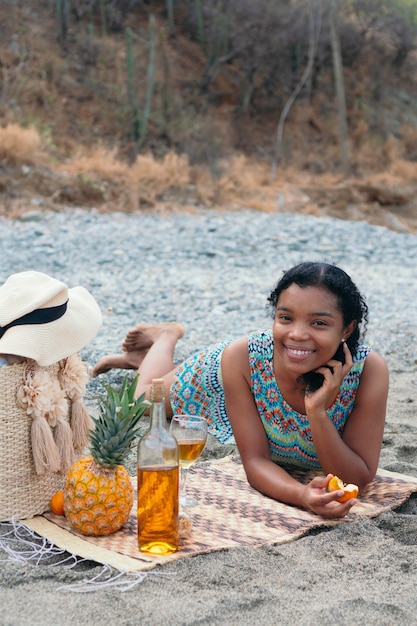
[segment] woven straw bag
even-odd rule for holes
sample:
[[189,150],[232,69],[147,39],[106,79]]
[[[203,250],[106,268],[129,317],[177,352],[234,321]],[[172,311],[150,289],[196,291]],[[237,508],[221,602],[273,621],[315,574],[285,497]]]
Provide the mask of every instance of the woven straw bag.
[[[75,354],[78,360],[72,371],[74,384],[63,373],[68,358],[47,367],[41,367],[29,360],[0,368],[0,521],[8,521],[13,518],[24,519],[48,511],[51,496],[63,487],[67,470],[70,464],[81,456],[87,441],[87,433],[90,426],[90,419],[81,399],[88,377],[87,368]],[[42,414],[42,408],[48,406],[49,392],[52,388],[59,401],[54,404],[55,415],[59,418],[54,423],[47,414]],[[30,404],[22,402],[22,398],[27,401],[28,386],[38,380],[42,381],[35,390],[38,394],[36,401],[36,411],[30,410]],[[44,434],[39,435],[39,424]],[[40,455],[38,449],[34,451],[35,445],[40,447]],[[74,417],[74,406],[78,407]],[[80,365],[85,367],[83,374]],[[37,419],[33,418],[37,411]],[[34,378],[35,373],[39,379]]]

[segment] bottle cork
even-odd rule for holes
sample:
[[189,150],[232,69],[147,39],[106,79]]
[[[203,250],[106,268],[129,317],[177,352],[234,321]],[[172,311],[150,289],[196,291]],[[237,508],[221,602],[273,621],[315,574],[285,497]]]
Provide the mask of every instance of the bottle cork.
[[164,400],[166,394],[165,389],[164,380],[161,378],[157,378],[152,380],[151,388],[150,393],[150,401],[160,402]]

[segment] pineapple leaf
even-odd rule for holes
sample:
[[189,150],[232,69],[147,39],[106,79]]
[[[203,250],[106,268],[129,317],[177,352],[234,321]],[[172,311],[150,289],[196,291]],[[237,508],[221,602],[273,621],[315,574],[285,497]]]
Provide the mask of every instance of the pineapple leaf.
[[99,399],[99,417],[93,417],[94,428],[90,432],[90,450],[93,457],[99,464],[106,468],[113,468],[117,465],[121,465],[125,463],[133,442],[138,433],[138,422],[150,404],[143,393],[138,399],[134,397],[138,381],[138,375],[129,383],[127,375],[123,380],[119,390],[109,385],[104,385],[107,397]]

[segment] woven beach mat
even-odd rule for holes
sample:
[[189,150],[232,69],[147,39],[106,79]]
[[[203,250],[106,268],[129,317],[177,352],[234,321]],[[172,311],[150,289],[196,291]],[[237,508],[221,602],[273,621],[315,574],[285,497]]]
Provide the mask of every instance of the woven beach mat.
[[[297,539],[313,528],[330,526],[354,521],[363,516],[373,517],[402,505],[413,492],[417,492],[417,478],[380,470],[372,483],[360,494],[358,503],[343,520],[326,520],[311,512],[278,502],[259,493],[248,484],[242,464],[238,457],[227,457],[220,460],[203,463],[191,469],[187,481],[187,493],[199,500],[198,505],[187,510],[192,520],[192,530],[189,536],[181,539],[180,548],[176,553],[162,557],[152,557],[139,552],[137,544],[137,520],[135,506],[125,527],[110,536],[93,538],[81,536],[74,531],[64,517],[56,516],[50,512],[24,521],[26,525],[38,534],[70,553],[128,572],[147,570],[183,558],[221,550],[243,547],[255,547],[284,543]],[[314,476],[314,472],[296,472],[295,477],[307,483]]]

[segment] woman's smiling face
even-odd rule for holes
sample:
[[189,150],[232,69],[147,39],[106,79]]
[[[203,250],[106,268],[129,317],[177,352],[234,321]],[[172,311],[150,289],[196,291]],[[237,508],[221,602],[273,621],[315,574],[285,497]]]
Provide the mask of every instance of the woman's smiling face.
[[321,287],[301,287],[294,283],[281,292],[277,305],[273,328],[274,347],[275,357],[286,370],[297,377],[321,366],[332,358],[342,338],[346,338],[347,334],[343,325],[343,316],[337,306],[337,300],[335,295]]

